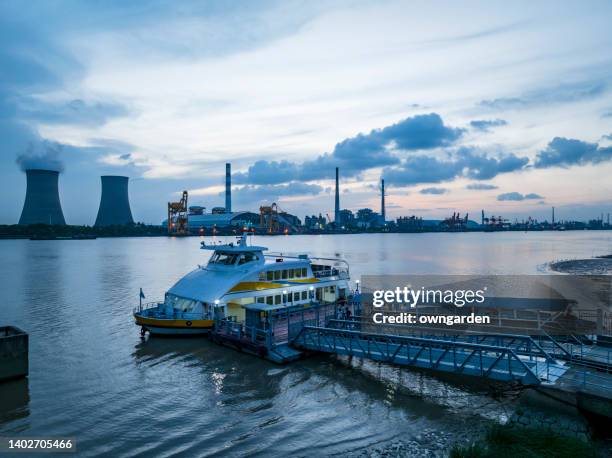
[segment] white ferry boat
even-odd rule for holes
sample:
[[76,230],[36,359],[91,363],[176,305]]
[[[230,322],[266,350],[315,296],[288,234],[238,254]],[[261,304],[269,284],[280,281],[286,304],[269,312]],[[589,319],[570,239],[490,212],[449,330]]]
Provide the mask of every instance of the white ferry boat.
[[245,322],[245,310],[256,311],[263,319],[267,312],[285,310],[305,310],[319,304],[342,304],[350,295],[348,264],[342,259],[312,258],[305,254],[292,256],[280,254],[263,254],[268,248],[261,246],[247,245],[248,232],[244,232],[235,243],[221,244],[211,244],[201,243],[201,249],[213,251],[208,263],[189,273],[167,291],[164,302],[144,304],[134,309],[134,318],[143,335],[148,331],[152,334],[204,334],[210,332],[214,326],[215,321]]

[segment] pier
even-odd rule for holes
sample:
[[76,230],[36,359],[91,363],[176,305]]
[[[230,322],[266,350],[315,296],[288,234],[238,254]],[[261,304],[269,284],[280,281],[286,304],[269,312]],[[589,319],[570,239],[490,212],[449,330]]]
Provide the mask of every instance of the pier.
[[[389,326],[380,326],[381,331],[362,330],[360,319],[353,314],[358,311],[358,302],[349,301],[338,304],[314,304],[310,307],[265,311],[265,306],[255,304],[253,312],[260,320],[247,325],[227,319],[217,321],[211,336],[215,342],[283,364],[296,360],[308,354],[323,353],[370,359],[375,361],[443,373],[474,377],[504,383],[515,383],[534,388],[552,398],[599,415],[612,417],[612,349],[586,336],[552,336],[545,333],[535,336],[515,334],[482,334],[466,333],[454,335],[441,335],[430,329],[415,329],[414,335],[399,335]],[[354,311],[347,317],[346,309]],[[599,335],[601,341],[608,342]]]

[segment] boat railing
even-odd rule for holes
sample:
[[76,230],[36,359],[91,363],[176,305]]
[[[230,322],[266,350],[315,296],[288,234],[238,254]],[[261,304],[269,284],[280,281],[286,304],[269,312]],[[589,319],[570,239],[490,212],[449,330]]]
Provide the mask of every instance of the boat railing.
[[348,279],[349,277],[348,269],[338,268],[333,268],[329,269],[312,271],[315,278],[337,277],[340,279]]
[[161,302],[148,302],[146,303],[141,303],[137,306],[133,308],[133,313],[140,313],[148,309],[152,309],[157,308],[160,303]]
[[271,334],[269,330],[257,328],[253,326],[246,326],[245,323],[236,321],[231,318],[224,318],[215,320],[215,333],[236,338],[240,340],[247,340],[253,343],[261,342],[269,345],[270,341],[270,336]]
[[156,302],[150,302],[146,303],[140,304],[133,309],[133,313],[138,313],[145,317],[152,317],[168,319],[191,320],[213,319],[200,312],[189,312],[172,309],[169,314],[168,311],[165,307],[160,308],[158,307],[164,303]]

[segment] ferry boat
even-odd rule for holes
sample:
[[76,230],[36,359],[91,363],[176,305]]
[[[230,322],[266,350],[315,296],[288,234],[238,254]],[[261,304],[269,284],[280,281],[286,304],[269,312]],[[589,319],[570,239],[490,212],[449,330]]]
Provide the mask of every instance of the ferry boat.
[[305,310],[318,304],[345,304],[350,293],[348,264],[344,260],[327,258],[311,258],[307,254],[293,255],[266,253],[267,247],[248,245],[248,232],[244,232],[235,243],[219,244],[209,244],[201,241],[201,249],[213,251],[206,266],[200,266],[181,279],[167,291],[163,302],[139,305],[133,312],[136,324],[140,326],[142,336],[147,332],[151,334],[205,334],[211,332],[216,322],[244,323],[254,314],[260,320],[273,311],[298,309]]

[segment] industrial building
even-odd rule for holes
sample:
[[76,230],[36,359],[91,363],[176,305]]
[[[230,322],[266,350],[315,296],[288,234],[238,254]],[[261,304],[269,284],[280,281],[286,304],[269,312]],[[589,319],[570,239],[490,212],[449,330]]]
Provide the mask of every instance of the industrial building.
[[[189,211],[187,214],[187,191],[183,191],[183,199],[179,202],[174,203],[172,202],[168,203],[169,209],[169,218],[164,224],[168,224],[169,233],[207,233],[214,232],[215,229],[239,229],[249,224],[254,225],[259,224],[260,219],[260,215],[255,213],[244,211],[232,212],[231,189],[231,164],[227,163],[225,168],[226,172],[225,181],[225,207],[216,206],[212,208],[210,213],[206,213],[206,208],[202,206],[188,206]],[[186,226],[183,231],[179,231],[184,223],[186,219]]]
[[101,177],[101,182],[102,190],[100,204],[96,220],[94,225],[100,227],[104,226],[134,224],[134,222],[131,211],[128,192],[128,184],[129,178],[125,176],[118,176],[106,175]]
[[231,227],[239,229],[249,224],[259,224],[259,215],[255,213],[244,211],[238,211],[240,212],[226,213],[218,213],[188,214],[188,228],[190,233],[198,233],[201,229],[205,231],[209,231],[215,228],[229,228]]
[[66,225],[60,201],[58,184],[59,178],[59,172],[54,170],[32,169],[27,169],[26,172],[27,185],[26,196],[23,208],[19,222],[20,225],[40,224],[59,225]]

